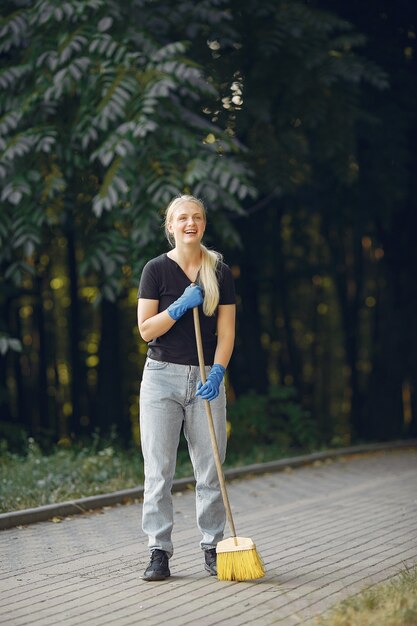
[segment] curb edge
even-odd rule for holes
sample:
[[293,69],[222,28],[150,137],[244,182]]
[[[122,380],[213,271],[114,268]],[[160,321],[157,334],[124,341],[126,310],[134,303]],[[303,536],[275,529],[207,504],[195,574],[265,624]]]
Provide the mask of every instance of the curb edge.
[[[0,531],[22,525],[26,525],[48,520],[56,516],[66,516],[80,514],[107,506],[126,503],[126,501],[143,497],[144,488],[142,484],[141,486],[105,494],[101,494],[43,506],[0,514]],[[230,480],[250,475],[257,475],[272,472],[283,471],[288,468],[295,468],[311,464],[318,461],[368,452],[375,452],[396,450],[417,447],[417,439],[381,443],[366,444],[291,457],[268,462],[227,469],[224,472],[225,478]],[[173,480],[172,492],[176,492],[195,484],[194,476]]]

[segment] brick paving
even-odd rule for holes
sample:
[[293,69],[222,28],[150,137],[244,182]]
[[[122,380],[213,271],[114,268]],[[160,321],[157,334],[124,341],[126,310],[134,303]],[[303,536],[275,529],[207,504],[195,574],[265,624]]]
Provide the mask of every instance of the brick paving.
[[171,561],[171,578],[161,583],[144,583],[140,577],[148,561],[146,542],[140,527],[141,504],[131,504],[64,519],[59,523],[45,522],[0,532],[0,624],[7,626],[40,625],[88,626],[123,625],[212,626],[223,623],[229,626],[311,625],[320,623],[317,617],[338,601],[368,586],[393,576],[406,566],[417,565],[417,449],[346,457],[293,470],[232,480],[229,484],[229,492],[238,534],[253,538],[264,560],[267,572],[265,579],[240,583],[220,582],[205,573],[199,544],[199,533],[195,525],[194,492],[189,489],[174,495],[175,524],[174,535],[175,553]]

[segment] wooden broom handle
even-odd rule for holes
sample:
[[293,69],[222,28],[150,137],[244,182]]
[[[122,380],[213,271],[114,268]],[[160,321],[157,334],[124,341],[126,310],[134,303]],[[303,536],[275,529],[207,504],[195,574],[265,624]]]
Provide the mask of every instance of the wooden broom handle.
[[[205,408],[207,416],[211,442],[217,471],[222,496],[230,529],[233,537],[236,537],[236,532],[227,491],[219,453],[214,424],[210,403],[208,400],[204,400]],[[203,385],[206,381],[205,364],[202,341],[199,316],[198,307],[194,307],[193,310],[194,324],[200,373]]]

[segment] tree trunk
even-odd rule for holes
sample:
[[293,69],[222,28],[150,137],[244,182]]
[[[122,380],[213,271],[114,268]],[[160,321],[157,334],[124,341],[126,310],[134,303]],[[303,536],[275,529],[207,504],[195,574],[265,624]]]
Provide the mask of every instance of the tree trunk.
[[39,345],[38,346],[38,391],[39,423],[40,431],[51,440],[56,434],[56,422],[55,417],[51,410],[47,389],[48,385],[47,376],[48,359],[46,342],[45,319],[42,297],[42,290],[44,278],[41,277],[37,279],[37,299],[34,314],[34,320],[37,329]]
[[[13,353],[9,352],[4,355],[0,354],[0,412],[1,420],[5,422],[12,422],[13,417],[12,416],[10,391],[7,382],[9,365],[10,361],[13,356]],[[5,296],[3,301],[1,302],[0,313],[0,325],[5,328],[5,330],[10,328],[9,322],[10,310],[10,297]]]
[[[414,244],[415,222],[415,213],[411,204],[396,214],[396,218],[390,228],[386,230],[378,222],[378,233],[385,252],[383,263],[386,283],[380,297],[378,321],[378,346],[375,353],[372,376],[370,412],[380,439],[390,439],[411,435],[415,426],[415,395],[413,391],[413,384],[417,378],[417,333],[415,329],[415,319],[417,308],[417,296],[416,279],[417,255]],[[404,423],[403,384],[410,385],[411,394],[410,405],[412,412],[411,421],[408,425]]]
[[335,282],[341,314],[344,337],[344,343],[347,365],[349,373],[349,384],[351,439],[366,439],[370,437],[369,422],[366,418],[363,411],[363,398],[360,387],[357,365],[358,357],[358,350],[359,312],[362,295],[363,274],[360,235],[356,233],[354,226],[350,231],[352,240],[350,247],[347,238],[350,230],[329,226],[325,217],[322,221],[324,235],[329,246],[333,262]]
[[283,250],[282,233],[282,227],[283,209],[276,209],[276,214],[273,227],[276,233],[276,238],[274,249],[275,273],[274,290],[279,297],[284,323],[285,338],[287,349],[289,366],[291,375],[300,401],[303,396],[301,366],[301,359],[294,335],[291,323],[291,310],[289,294],[289,283]]
[[[27,387],[25,384],[25,378],[22,374],[22,359],[26,358],[23,349],[22,353],[13,353],[14,371],[14,375],[16,387],[16,395],[17,417],[18,422],[23,425],[28,434],[34,435],[34,423],[33,416],[28,399],[29,395]],[[22,340],[21,324],[19,314],[19,301],[17,297],[13,302],[11,309],[12,311],[12,319],[13,323],[11,327],[11,331],[12,335]]]
[[119,317],[117,304],[104,299],[101,304],[101,334],[99,350],[98,380],[97,391],[97,424],[102,434],[108,434],[114,425],[122,436],[125,441],[130,439],[129,421],[124,418],[124,406],[121,385],[123,374],[119,347],[120,343],[119,334]]
[[78,280],[76,256],[74,229],[72,222],[71,207],[67,209],[67,219],[64,230],[67,242],[68,271],[70,304],[69,311],[70,362],[71,374],[71,394],[72,412],[69,423],[69,432],[77,437],[83,430],[81,423],[81,398],[83,391],[82,379],[84,371],[82,367],[79,348],[80,342],[80,307],[78,295]]
[[250,216],[240,221],[240,231],[244,249],[231,252],[230,257],[234,259],[233,263],[240,267],[240,276],[236,281],[236,287],[238,298],[237,335],[234,353],[230,366],[230,374],[232,385],[237,395],[252,390],[263,395],[268,390],[267,361],[265,351],[261,343],[261,321],[259,308],[260,294],[260,287],[262,280],[262,247],[258,244],[259,230],[259,220]]

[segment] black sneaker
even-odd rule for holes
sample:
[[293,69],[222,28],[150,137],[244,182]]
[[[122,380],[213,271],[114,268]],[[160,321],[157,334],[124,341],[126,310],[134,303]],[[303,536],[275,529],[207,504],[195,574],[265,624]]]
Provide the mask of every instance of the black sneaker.
[[146,581],[159,581],[164,580],[170,576],[170,571],[168,565],[168,554],[162,550],[156,549],[151,552],[150,562],[143,575],[142,579]]
[[209,549],[204,551],[205,555],[205,570],[208,571],[211,576],[217,576],[217,567],[216,563],[217,559],[216,550],[214,547],[213,549]]

